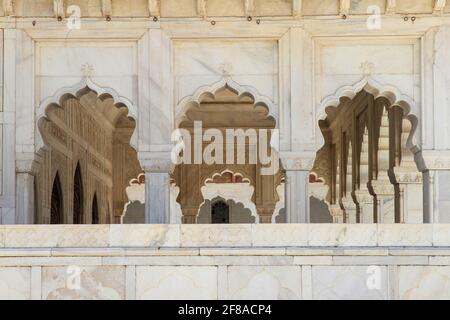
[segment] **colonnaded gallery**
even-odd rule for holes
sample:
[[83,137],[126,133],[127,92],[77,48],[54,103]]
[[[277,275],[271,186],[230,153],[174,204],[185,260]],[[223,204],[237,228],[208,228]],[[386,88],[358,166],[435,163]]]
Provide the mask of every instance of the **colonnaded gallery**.
[[450,164],[450,0],[3,0],[0,10],[1,61],[0,138],[0,234],[0,298],[23,299],[450,299]]

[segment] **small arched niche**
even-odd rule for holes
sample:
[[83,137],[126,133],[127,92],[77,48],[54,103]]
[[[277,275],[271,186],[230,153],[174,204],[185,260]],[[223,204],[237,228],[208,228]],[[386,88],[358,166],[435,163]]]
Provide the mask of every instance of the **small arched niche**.
[[61,184],[59,176],[59,173],[57,172],[53,181],[51,194],[50,205],[50,223],[53,224],[62,224],[63,222],[63,196]]

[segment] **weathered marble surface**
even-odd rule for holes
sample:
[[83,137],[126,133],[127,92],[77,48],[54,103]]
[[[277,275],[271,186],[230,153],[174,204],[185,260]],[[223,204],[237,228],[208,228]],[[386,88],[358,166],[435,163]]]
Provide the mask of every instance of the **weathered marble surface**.
[[[448,236],[450,225],[295,225],[214,225],[54,226],[0,226],[0,234],[5,231],[7,247],[0,247],[0,298],[13,299],[319,299],[450,299],[450,245]],[[99,236],[92,238],[97,229]]]
[[0,226],[0,247],[13,248],[26,248],[115,247],[190,248],[195,247],[234,248],[260,247],[340,247],[344,248],[353,247],[446,247],[450,246],[450,224],[347,224],[235,224],[233,225],[84,225],[68,225],[56,226],[42,225]]
[[361,266],[312,266],[312,277],[313,299],[328,300],[333,299],[359,299],[364,300],[371,299],[387,299],[387,268],[384,266],[380,267],[380,284],[379,288],[371,289],[367,286],[368,276],[368,268]]
[[257,267],[247,266],[243,267],[239,266],[228,267],[227,282],[227,298],[232,300],[239,299],[252,299],[258,296],[258,300],[276,300],[301,299],[301,268],[296,266],[277,266]]
[[64,300],[68,299],[75,300],[92,300],[96,299],[113,300],[125,299],[125,267],[121,266],[61,266],[59,267],[44,267],[42,270],[42,298],[49,300]]
[[0,270],[0,300],[21,300],[30,299],[31,295],[31,277],[30,268],[23,267],[19,268],[9,267],[5,268],[1,267]]
[[199,266],[173,267],[169,266],[163,267],[143,266],[136,268],[136,295],[137,299],[153,300],[158,299],[171,299],[182,300],[191,299],[195,300],[200,299],[217,299],[217,267],[197,267]]
[[439,299],[448,300],[450,299],[450,266],[425,266],[421,267],[413,266],[401,266],[399,269],[399,291],[400,299],[406,299],[421,300],[425,299],[430,300],[435,300]]

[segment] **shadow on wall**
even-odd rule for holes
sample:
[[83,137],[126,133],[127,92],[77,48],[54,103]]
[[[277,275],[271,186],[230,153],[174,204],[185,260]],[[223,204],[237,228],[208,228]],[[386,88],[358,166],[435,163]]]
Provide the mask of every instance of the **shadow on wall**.
[[[311,196],[310,199],[311,223],[333,223],[327,204],[323,201]],[[141,224],[145,223],[145,204],[138,201],[134,201],[128,205],[123,220],[123,224]],[[254,223],[254,218],[249,210],[243,207],[240,203],[236,204],[232,201],[228,201],[231,205],[231,223]],[[201,209],[198,219],[198,224],[211,223],[210,219],[211,209],[209,200],[207,200]],[[279,214],[276,218],[276,223],[286,223],[286,214],[285,209],[281,209]]]
[[332,217],[330,214],[327,204],[322,200],[320,200],[315,197],[311,196],[310,199],[310,222],[313,223],[331,223],[333,222]]
[[[252,214],[250,210],[244,207],[242,203],[237,203],[232,200],[225,201],[229,208],[229,223],[234,224],[242,224],[255,223],[255,218]],[[205,200],[205,203],[201,206],[197,220],[197,224],[207,224],[212,223],[212,204],[221,199],[217,198],[212,201],[208,200]]]
[[138,201],[134,201],[129,204],[123,217],[123,224],[144,224],[145,222],[145,204],[142,203]]

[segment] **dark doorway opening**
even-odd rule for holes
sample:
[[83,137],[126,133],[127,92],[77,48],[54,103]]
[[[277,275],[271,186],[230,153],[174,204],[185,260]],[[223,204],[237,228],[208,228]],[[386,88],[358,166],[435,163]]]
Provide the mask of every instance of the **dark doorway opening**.
[[51,201],[51,215],[50,220],[51,224],[62,224],[63,201],[62,196],[62,190],[59,175],[57,172],[53,183]]
[[230,213],[230,209],[228,204],[223,201],[216,201],[212,206],[212,219],[211,219],[213,224],[226,224],[230,223],[229,215]]
[[95,193],[94,195],[92,205],[92,224],[99,224],[99,215],[98,208],[97,197]]
[[76,224],[83,224],[83,188],[80,164],[78,163],[75,173],[74,178],[74,185],[73,208],[73,223]]

